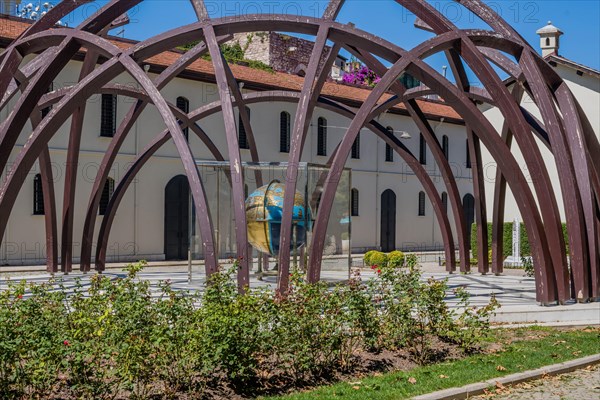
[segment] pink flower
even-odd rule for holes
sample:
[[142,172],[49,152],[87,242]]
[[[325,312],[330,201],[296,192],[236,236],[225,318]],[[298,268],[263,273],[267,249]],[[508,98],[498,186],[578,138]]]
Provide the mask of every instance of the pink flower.
[[381,269],[378,269],[377,272],[379,274],[381,274]]
[[70,346],[70,342],[68,340],[64,340],[63,343],[65,346]]
[[18,299],[22,299],[23,297],[22,293],[21,295],[20,293],[17,297]]

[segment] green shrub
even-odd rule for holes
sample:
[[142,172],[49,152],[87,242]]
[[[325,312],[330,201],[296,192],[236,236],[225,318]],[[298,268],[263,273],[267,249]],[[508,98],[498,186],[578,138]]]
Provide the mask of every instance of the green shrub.
[[382,268],[386,266],[387,266],[388,258],[386,254],[382,252],[376,251],[370,257],[370,265],[373,267]]
[[[468,304],[469,296],[465,291],[460,292],[459,308],[465,310],[462,314],[450,309],[444,300],[448,289],[447,280],[438,281],[432,278],[423,283],[422,272],[418,266],[410,266],[406,269],[384,268],[381,273],[381,317],[382,322],[381,347],[394,349],[407,348],[419,364],[426,363],[436,356],[435,337],[450,340],[458,344],[467,351],[474,349],[477,344],[485,338],[485,334],[489,328],[489,318],[498,304],[494,300],[483,309],[473,308]],[[471,329],[472,332],[464,333],[463,329]]]
[[405,257],[404,253],[400,251],[392,251],[387,255],[388,265],[395,268],[401,267],[404,265],[404,261]]
[[405,266],[410,267],[416,267],[418,264],[418,258],[416,254],[410,254],[406,256],[405,257]]
[[465,351],[470,352],[474,351],[479,343],[489,337],[490,319],[495,313],[495,309],[501,307],[493,295],[489,305],[479,308],[471,306],[469,293],[463,288],[458,288],[453,291],[458,299],[459,316],[451,323],[451,327],[443,333],[449,339],[460,345]]
[[[262,288],[239,294],[233,277],[237,272],[237,265],[211,276],[203,294],[174,290],[169,280],[152,289],[147,281],[137,279],[144,264],[128,266],[126,276],[113,279],[102,275],[93,276],[88,286],[78,282],[68,291],[58,281],[40,285],[10,282],[6,290],[0,291],[0,399],[49,398],[111,399],[116,398],[202,398],[213,384],[221,389],[224,384],[246,397],[255,396],[266,376],[278,375],[274,379],[288,386],[310,383],[356,366],[356,352],[407,349],[417,362],[426,363],[436,354],[435,338],[455,342],[467,351],[476,347],[489,327],[489,316],[495,305],[482,309],[470,308],[466,292],[460,296],[468,311],[459,315],[444,302],[448,289],[446,281],[423,280],[415,255],[406,256],[407,269],[384,264],[377,277],[364,282],[357,280],[331,288],[324,283],[308,284],[302,275],[294,273],[286,296]],[[372,253],[375,262],[381,262],[380,252]]]
[[521,260],[523,268],[525,272],[525,275],[529,277],[533,277],[535,273],[534,267],[533,265],[533,261],[531,257],[521,257]]
[[381,268],[387,264],[388,258],[386,254],[382,252],[374,250],[366,252],[363,259],[366,266],[375,267]]
[[[275,71],[267,64],[263,62],[246,58],[245,55],[247,48],[243,48],[238,42],[235,43],[225,43],[220,45],[221,52],[226,61],[231,64],[244,64],[251,68],[261,70],[272,73]],[[191,43],[178,47],[178,49],[185,52],[190,50],[198,44],[198,40]],[[211,56],[207,53],[202,56],[203,60],[211,61]]]
[[371,266],[371,257],[378,251],[372,250],[367,252],[366,252],[363,257],[364,264],[367,266]]
[[[503,234],[502,238],[503,244],[503,257],[506,258],[512,254],[512,238],[513,222],[508,222],[503,224]],[[520,228],[521,247],[520,252],[522,256],[531,256],[531,250],[525,226],[522,222]],[[477,224],[473,224],[471,227],[471,249],[474,256],[477,256],[478,248],[479,246],[477,232]],[[488,223],[487,231],[488,233],[488,251],[491,250],[492,240],[492,224]],[[569,250],[569,245],[568,236],[565,224],[562,224],[562,228],[567,254]]]

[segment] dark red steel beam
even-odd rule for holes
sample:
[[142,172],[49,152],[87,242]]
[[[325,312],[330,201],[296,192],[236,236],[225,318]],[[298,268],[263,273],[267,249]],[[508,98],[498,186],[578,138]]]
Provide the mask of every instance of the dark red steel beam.
[[[185,125],[203,112],[180,115],[159,94],[160,82],[151,82],[138,65],[151,56],[201,37],[204,32],[212,32],[213,54],[217,36],[257,30],[289,31],[318,36],[300,100],[293,138],[289,172],[294,172],[293,161],[300,157],[306,136],[305,126],[310,120],[329,67],[319,69],[319,61],[327,39],[337,43],[326,61],[331,62],[341,45],[347,45],[394,64],[353,118],[350,128],[335,152],[315,226],[308,277],[312,282],[319,279],[323,244],[335,189],[355,137],[363,126],[373,127],[369,120],[396,101],[410,104],[418,91],[404,93],[396,98],[378,105],[382,94],[392,86],[400,73],[407,71],[428,86],[422,92],[437,92],[458,112],[498,163],[499,171],[511,187],[524,220],[532,246],[536,276],[538,301],[544,304],[565,300],[568,277],[555,197],[532,133],[544,138],[569,176],[561,177],[561,186],[571,187],[573,193],[567,193],[566,203],[578,209],[566,216],[576,260],[576,285],[585,300],[585,287],[591,297],[598,294],[600,276],[598,195],[600,191],[600,145],[575,99],[559,77],[506,22],[496,16],[487,5],[475,0],[460,0],[462,4],[489,24],[494,31],[459,29],[423,0],[396,1],[416,14],[423,26],[439,35],[409,51],[368,33],[334,21],[344,1],[330,1],[323,18],[286,15],[257,15],[235,16],[210,20],[202,1],[191,0],[200,21],[161,34],[121,51],[97,35],[142,0],[113,0],[75,29],[48,29],[60,16],[85,2],[67,1],[13,42],[0,56],[0,86],[4,93],[1,107],[5,107],[18,88],[11,81],[25,55],[54,46],[53,51],[44,51],[30,67],[23,92],[9,116],[0,126],[0,167],[4,168],[17,138],[34,108],[53,97],[44,95],[47,85],[82,46],[109,59],[63,95],[48,116],[36,126],[0,191],[0,229],[3,233],[16,197],[26,175],[37,158],[43,158],[47,144],[58,128],[90,94],[100,89],[119,73],[126,71],[143,87],[144,97],[155,104],[182,159],[194,198],[207,258],[207,274],[216,268],[211,225],[204,190],[190,150],[177,123],[177,118]],[[524,111],[491,67],[489,61],[513,75],[532,96],[544,114],[543,124]],[[539,206],[505,141],[513,133],[521,148],[533,143],[531,154],[524,154],[529,167],[542,177],[534,182]],[[289,186],[284,211],[279,289],[283,294],[287,289],[287,274],[281,275],[289,266],[289,239],[293,191]],[[500,109],[508,122],[504,141],[473,103],[473,99],[489,102]],[[460,89],[429,68],[421,59],[442,51],[447,52]],[[485,90],[473,91],[467,81],[462,59],[468,64],[485,86]],[[225,85],[236,84],[232,74],[216,60],[217,71]],[[83,233],[82,264],[91,248],[93,224],[91,234]],[[109,151],[102,168],[109,168],[121,145],[115,145]],[[187,63],[180,60],[170,70],[167,81],[183,69]],[[437,213],[440,206],[438,193],[429,193]],[[236,230],[245,232],[245,223],[236,218]],[[505,52],[519,59],[519,67],[500,52]],[[242,207],[244,196],[236,196],[236,207]],[[129,124],[137,118],[134,111],[128,115]],[[498,226],[500,213],[495,210],[494,218]],[[228,98],[225,112],[234,104]],[[47,223],[47,240],[53,235]],[[444,239],[448,246],[453,242],[451,236]],[[130,130],[125,123],[122,138]],[[228,141],[229,153],[233,151],[232,141]],[[238,94],[239,107],[245,100]],[[427,176],[420,178],[427,187]],[[448,229],[447,220],[440,222]],[[95,207],[92,200],[88,212]]]
[[[245,203],[244,178],[236,124],[234,110],[230,94],[230,90],[225,69],[226,62],[220,50],[215,33],[211,25],[204,29],[204,35],[214,68],[219,96],[221,100],[230,167],[232,179],[233,214],[235,221],[235,236],[239,266],[238,273],[238,290],[241,294],[246,291],[249,286],[250,274],[249,270],[248,243]],[[249,119],[245,108],[241,107],[240,111],[248,126],[250,126]]]
[[[329,72],[341,45],[337,44],[331,49],[326,61],[321,65],[321,58],[326,45],[330,29],[326,26],[320,26],[315,43],[312,51],[295,117],[290,143],[289,161],[286,176],[286,189],[284,195],[282,218],[280,230],[279,262],[278,277],[278,290],[282,293],[286,293],[289,285],[290,248],[292,236],[292,218],[299,164],[316,103]],[[309,268],[309,280],[311,279]]]
[[[551,285],[555,285],[558,292],[559,301],[563,302],[569,299],[570,295],[568,275],[564,269],[566,262],[566,254],[563,235],[561,233],[561,226],[560,215],[550,179],[543,159],[535,141],[532,136],[518,105],[512,99],[510,94],[493,69],[477,49],[477,41],[456,28],[449,20],[439,13],[429,4],[422,0],[409,1],[401,1],[411,12],[420,12],[419,16],[431,26],[439,34],[456,31],[461,38],[460,47],[460,55],[466,61],[482,83],[495,95],[497,107],[511,126],[514,135],[521,148],[527,148],[528,152],[523,152],[523,156],[532,174],[534,187],[536,191],[542,216],[545,224],[552,228],[545,231],[552,260],[552,268],[555,280]],[[533,242],[531,246],[538,246],[541,244]]]
[[[450,262],[454,262],[454,245],[450,223],[446,214],[443,210],[442,202],[433,182],[423,167],[416,158],[398,139],[394,137],[382,126],[375,121],[371,121],[366,126],[393,148],[407,163],[422,184],[434,207],[442,235],[445,244],[446,258]],[[106,250],[108,243],[108,236],[117,210],[120,202],[129,185],[144,165],[161,146],[169,140],[168,134],[166,130],[152,141],[134,161],[117,187],[108,207],[100,229],[97,248],[97,263],[104,264],[106,257]],[[300,93],[276,91],[272,92],[251,93],[244,96],[244,104],[279,101],[288,102],[298,102]],[[220,102],[214,102],[189,113],[190,118],[184,122],[184,126],[200,120],[220,111],[222,106]],[[325,99],[320,99],[317,106],[350,118],[354,116],[353,111],[338,103]],[[138,91],[120,92],[125,95],[144,97],[144,94]],[[218,160],[223,160],[222,156],[214,156]]]
[[[465,222],[460,193],[450,165],[443,152],[439,142],[432,127],[415,100],[409,99],[403,103],[413,121],[419,129],[432,153],[442,175],[448,194],[455,221],[461,264],[461,271],[466,273],[469,269],[469,255],[467,239],[467,228]],[[383,76],[386,71],[385,66],[369,53],[358,49],[349,49],[379,76]],[[407,89],[397,80],[390,88],[398,98],[403,98]],[[446,267],[449,273],[455,271],[455,265],[447,262]],[[376,108],[377,113],[385,112],[386,108],[381,107]],[[373,112],[369,118],[374,118],[378,115]]]
[[[147,102],[138,101],[131,108],[126,115],[117,130],[103,158],[93,186],[86,215],[82,237],[81,264],[89,269],[91,264],[92,245],[93,241],[93,235],[102,189],[119,150],[127,136],[148,104]],[[180,57],[178,61],[167,68],[155,79],[155,85],[159,90],[163,88],[176,76],[194,61],[206,53],[207,49],[205,43],[200,43]],[[219,42],[227,40],[232,36],[224,36],[219,38]],[[103,267],[96,264],[96,268]]]

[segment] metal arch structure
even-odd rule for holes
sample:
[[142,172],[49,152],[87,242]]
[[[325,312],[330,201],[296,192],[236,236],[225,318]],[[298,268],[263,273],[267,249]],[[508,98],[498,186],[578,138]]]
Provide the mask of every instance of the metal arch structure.
[[[279,274],[279,290],[284,294],[288,288],[293,199],[300,161],[314,111],[319,106],[350,118],[352,122],[330,161],[309,253],[308,281],[319,281],[326,230],[339,179],[359,130],[366,127],[392,146],[414,171],[429,196],[439,222],[445,244],[449,271],[455,270],[454,248],[457,243],[464,272],[469,272],[467,230],[456,181],[434,133],[416,98],[425,94],[437,93],[464,119],[473,168],[479,248],[484,250],[487,239],[485,197],[481,167],[481,147],[485,147],[499,166],[494,198],[491,272],[500,273],[502,248],[501,234],[506,190],[510,187],[525,223],[534,261],[538,303],[547,304],[560,303],[573,298],[582,301],[600,298],[600,146],[591,126],[569,88],[516,31],[480,0],[455,0],[487,24],[489,29],[471,30],[458,28],[425,0],[396,0],[397,4],[416,15],[418,27],[434,32],[435,36],[410,50],[335,20],[345,1],[331,0],[321,18],[290,15],[250,15],[210,18],[202,0],[190,0],[198,18],[197,22],[168,31],[126,48],[117,47],[104,37],[109,28],[124,23],[123,15],[143,0],[112,0],[74,29],[52,28],[57,21],[90,0],[65,0],[29,28],[0,54],[1,110],[14,103],[7,119],[0,124],[0,169],[8,174],[0,189],[0,241],[3,237],[15,200],[32,166],[39,160],[48,212],[46,218],[48,270],[58,271],[58,226],[48,143],[61,125],[71,117],[67,168],[74,168],[78,157],[85,100],[95,93],[116,93],[136,99],[107,149],[90,195],[82,237],[81,270],[91,270],[95,222],[102,186],[125,138],[147,104],[155,106],[166,128],[142,151],[118,185],[100,227],[95,258],[96,270],[103,270],[111,224],[122,197],[134,176],[163,144],[172,139],[182,160],[194,201],[204,249],[206,273],[211,275],[217,268],[212,225],[204,186],[181,128],[190,127],[218,160],[229,159],[239,261],[238,284],[240,292],[248,286],[249,278],[243,180],[234,108],[238,109],[249,140],[252,161],[259,161],[259,152],[244,105],[264,101],[284,101],[298,103],[292,132],[281,231]],[[260,92],[243,95],[230,68],[220,53],[219,44],[235,33],[261,30],[293,32],[317,37],[300,92]],[[430,146],[442,174],[454,217],[456,238],[434,183],[407,148],[376,122],[375,118],[395,105],[402,103]],[[325,97],[322,93],[332,62],[343,47],[383,77],[356,112]],[[192,62],[207,53],[211,55],[220,101],[184,115],[163,98],[159,91]],[[61,264],[63,272],[71,271],[75,174],[75,169],[67,171],[63,201]],[[558,200],[536,141],[537,136],[552,152],[559,172],[569,240],[569,255],[563,241]],[[151,56],[194,41],[200,42],[152,81],[141,67]],[[81,48],[87,51],[77,84],[46,95],[48,86]],[[227,144],[226,155],[220,153],[207,134],[196,123],[216,111],[223,114]],[[454,83],[439,74],[422,60],[436,53],[445,53],[453,73]],[[523,155],[529,169],[537,173],[533,185],[528,184],[510,148],[513,140],[527,150]],[[501,112],[506,122],[498,132],[475,104],[476,100],[491,104]],[[28,120],[33,129],[11,168],[7,168],[9,157]],[[533,99],[543,117],[539,121],[519,105],[525,92]],[[141,89],[134,90],[109,83],[122,72],[130,75]],[[421,88],[407,90],[397,79],[407,72],[425,84]],[[512,93],[492,66],[498,66],[514,79]],[[468,65],[484,88],[473,88],[466,73]],[[488,273],[487,254],[480,253],[479,273]],[[53,104],[53,109],[41,120],[39,110]],[[320,59],[328,42],[333,43],[323,63]],[[386,102],[381,98],[389,91],[395,95]],[[26,64],[26,55],[38,54]],[[98,56],[107,60],[97,66]]]

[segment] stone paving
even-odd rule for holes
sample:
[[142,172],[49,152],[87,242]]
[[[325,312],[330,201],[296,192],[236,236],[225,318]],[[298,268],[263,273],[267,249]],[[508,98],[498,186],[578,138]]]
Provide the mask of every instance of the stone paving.
[[[437,280],[448,279],[449,288],[465,287],[471,294],[473,305],[482,305],[487,304],[493,294],[503,306],[516,305],[528,305],[535,304],[535,292],[534,279],[522,275],[522,271],[509,270],[506,274],[501,276],[473,274],[467,275],[457,273],[453,274],[446,273],[443,268],[434,263],[424,263],[422,267],[424,272],[423,279],[433,278]],[[170,280],[174,289],[194,292],[203,290],[205,283],[205,276],[200,265],[194,265],[192,271],[192,281],[188,281],[188,274],[187,265],[182,264],[172,266],[148,267],[139,275],[140,279],[151,281],[151,286],[156,289],[160,281]],[[19,281],[24,279],[32,283],[46,283],[52,278],[50,274],[39,271],[27,272],[18,271],[0,273],[0,289],[5,288],[8,280]],[[57,273],[54,278],[64,284],[68,290],[73,288],[77,280],[85,287],[96,273],[83,274],[77,271],[67,275]],[[276,288],[276,275],[272,273],[259,279],[258,274],[252,274],[250,284],[251,288],[265,287]],[[345,282],[348,278],[348,271],[332,270],[326,270],[321,274],[324,280],[331,283]],[[112,279],[126,276],[122,269],[110,268],[102,274]],[[363,269],[361,275],[364,280],[374,277],[375,273],[369,269]],[[450,293],[447,300],[452,305],[456,304],[456,298]]]
[[[452,274],[446,273],[443,268],[432,262],[424,262],[422,266],[424,279],[448,280],[449,292],[447,301],[451,307],[456,307],[457,300],[451,293],[453,288],[464,287],[470,292],[472,305],[481,306],[488,303],[493,294],[502,306],[499,313],[505,313],[504,319],[499,322],[525,322],[512,315],[510,310],[526,310],[531,316],[532,322],[540,321],[540,315],[549,311],[560,314],[568,325],[573,318],[573,314],[584,311],[584,318],[576,317],[578,323],[600,324],[600,303],[581,305],[569,305],[562,307],[538,307],[535,300],[535,282],[533,278],[525,277],[522,270],[506,270],[502,276],[482,275],[475,272],[467,275],[458,273]],[[487,395],[473,398],[480,400],[491,398],[501,400],[600,400],[600,366],[572,373],[519,385],[510,388],[492,389]],[[157,290],[159,282],[169,279],[175,289],[194,292],[203,290],[205,283],[202,265],[193,265],[192,281],[188,281],[188,265],[184,263],[167,266],[151,265],[139,274],[139,278],[150,281],[152,289]],[[31,283],[44,283],[52,279],[51,275],[38,271],[25,272],[21,271],[5,272],[0,267],[0,290],[6,288],[7,280],[16,281],[24,279]],[[68,275],[56,274],[55,279],[62,282],[68,290],[72,290],[79,279],[83,286],[89,285],[90,279],[95,273],[84,274],[77,272]],[[276,288],[276,276],[272,271],[269,276],[264,276],[261,280],[256,274],[252,274],[250,285],[253,288],[263,287]],[[331,283],[340,283],[348,280],[348,271],[325,270],[322,274],[324,280]],[[126,275],[121,268],[109,268],[103,275],[115,280]],[[369,269],[361,269],[362,280],[375,277],[375,273]]]
[[492,400],[595,400],[600,399],[600,366],[596,365],[570,373],[546,378],[517,385],[513,387],[497,387],[489,391],[488,394],[470,398],[474,400],[494,399]]
[[[536,303],[534,278],[524,276],[523,270],[506,269],[504,275],[496,276],[491,274],[483,275],[476,272],[469,274],[449,274],[435,262],[422,262],[423,279],[447,280],[449,289],[446,300],[452,309],[457,307],[458,299],[452,294],[452,289],[463,286],[471,295],[471,306],[483,306],[488,304],[493,294],[501,305],[492,318],[493,323],[504,326],[512,326],[516,324],[531,324],[557,326],[577,326],[600,325],[600,302],[584,304],[571,304],[555,307],[541,307]],[[158,283],[170,279],[173,288],[184,291],[201,292],[205,286],[205,277],[202,264],[193,265],[192,278],[189,282],[187,263],[175,263],[168,265],[157,263],[150,263],[148,267],[140,273],[139,278],[149,281],[154,294],[158,296]],[[0,267],[0,290],[7,287],[7,280],[17,281],[24,280],[30,283],[46,283],[52,279],[51,275],[39,270],[26,271],[22,267],[13,270]],[[56,274],[54,280],[63,284],[67,291],[72,291],[78,281],[85,289],[95,272],[84,274],[77,271],[68,275]],[[267,276],[261,277],[255,273],[251,274],[250,288],[266,287],[276,289],[276,273],[271,270]],[[322,272],[322,279],[332,284],[346,282],[349,277],[346,258],[346,270],[327,269]],[[103,275],[115,280],[126,275],[123,269],[124,264],[112,264]],[[376,276],[373,270],[362,268],[361,273],[362,279],[368,279]]]

